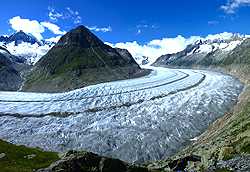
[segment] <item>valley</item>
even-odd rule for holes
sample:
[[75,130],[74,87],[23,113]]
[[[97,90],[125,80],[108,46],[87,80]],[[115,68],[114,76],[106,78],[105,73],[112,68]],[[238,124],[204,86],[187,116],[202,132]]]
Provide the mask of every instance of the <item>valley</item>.
[[[62,36],[57,44],[37,40],[21,31],[9,37],[0,37],[0,71],[1,78],[0,83],[0,138],[16,145],[23,145],[44,150],[60,152],[70,149],[81,151],[88,151],[112,158],[117,158],[127,163],[141,164],[149,170],[160,170],[167,171],[171,170],[169,161],[185,159],[194,153],[200,159],[201,163],[193,163],[190,168],[197,170],[212,168],[216,169],[217,159],[220,165],[224,163],[224,157],[234,157],[234,155],[224,155],[223,151],[229,148],[234,153],[242,154],[242,149],[238,148],[238,144],[247,150],[249,141],[248,130],[249,72],[249,35],[233,34],[230,38],[202,39],[189,45],[182,51],[172,54],[161,55],[155,62],[151,62],[150,58],[144,57],[144,63],[156,66],[139,66],[126,49],[113,48],[105,44],[82,25]],[[236,132],[239,137],[232,137]],[[185,169],[177,167],[173,169]]]
[[128,163],[141,163],[147,161],[153,161],[159,159],[167,158],[175,154],[190,144],[190,140],[198,136],[203,132],[217,119],[224,116],[237,102],[237,96],[241,92],[244,85],[232,77],[214,72],[187,70],[183,69],[177,70],[163,68],[147,67],[152,70],[150,75],[140,78],[104,83],[90,86],[64,93],[37,93],[15,92],[0,92],[0,107],[1,111],[0,124],[0,138],[15,144],[21,144],[30,147],[38,147],[50,151],[63,151],[69,149],[90,151],[102,155],[123,160]]

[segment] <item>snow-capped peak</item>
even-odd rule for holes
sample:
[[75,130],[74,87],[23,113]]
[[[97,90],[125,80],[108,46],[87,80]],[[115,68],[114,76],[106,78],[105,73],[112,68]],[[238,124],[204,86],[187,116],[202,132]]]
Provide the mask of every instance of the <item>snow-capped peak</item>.
[[18,57],[20,57],[26,59],[26,63],[30,65],[32,65],[36,63],[40,58],[48,52],[55,43],[54,41],[48,41],[42,40],[38,41],[34,36],[24,33],[21,29],[19,32],[15,33],[10,36],[1,36],[0,39],[0,46],[2,46],[6,48],[10,53]]
[[[219,49],[223,51],[230,51],[232,50],[238,45],[245,39],[247,38],[247,35],[243,34],[241,34],[235,33],[237,34],[232,34],[227,40],[226,37],[218,37],[210,39],[210,38],[209,35],[206,39],[202,39],[195,42],[194,45],[197,44],[199,45],[199,49],[198,49],[194,52],[203,53],[207,53],[215,51]],[[208,37],[209,39],[207,39]]]

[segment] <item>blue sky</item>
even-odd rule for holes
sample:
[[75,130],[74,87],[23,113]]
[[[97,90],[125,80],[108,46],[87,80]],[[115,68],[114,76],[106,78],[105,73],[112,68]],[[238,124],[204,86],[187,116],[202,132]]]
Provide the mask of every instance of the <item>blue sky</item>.
[[[49,0],[38,1],[30,0],[21,1],[11,0],[0,0],[0,11],[1,15],[0,20],[0,35],[10,35],[20,29],[27,33],[28,32],[39,38],[47,39],[62,35],[70,30],[75,28],[79,25],[83,25],[87,27],[103,41],[115,45],[119,45],[126,48],[125,44],[132,46],[154,46],[155,51],[163,45],[158,45],[159,42],[163,43],[163,40],[170,42],[169,40],[178,41],[182,42],[180,46],[182,49],[189,43],[200,37],[204,38],[210,35],[233,33],[250,34],[250,0],[142,0],[119,0],[60,0],[55,1]],[[157,44],[150,44],[155,41]]]

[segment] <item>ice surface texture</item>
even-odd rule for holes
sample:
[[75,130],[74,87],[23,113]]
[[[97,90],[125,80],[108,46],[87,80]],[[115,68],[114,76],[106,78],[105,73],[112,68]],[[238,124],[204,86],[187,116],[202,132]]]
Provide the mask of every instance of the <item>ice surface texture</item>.
[[152,68],[153,72],[149,75],[141,78],[105,83],[91,86],[65,93],[46,94],[42,93],[0,92],[0,138],[11,142],[15,144],[21,144],[32,147],[40,147],[46,150],[55,151],[62,151],[68,149],[91,151],[103,155],[110,157],[117,158],[129,163],[139,163],[168,157],[176,153],[187,145],[190,139],[196,137],[207,129],[212,122],[226,114],[237,102],[237,97],[244,85],[232,77],[218,73],[213,72],[186,70],[182,69],[178,70],[172,70],[164,68]]

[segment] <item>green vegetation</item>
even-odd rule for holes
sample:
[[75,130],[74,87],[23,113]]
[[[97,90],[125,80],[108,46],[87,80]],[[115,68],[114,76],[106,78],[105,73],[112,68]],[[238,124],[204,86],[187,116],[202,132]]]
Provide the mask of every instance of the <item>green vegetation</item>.
[[[69,43],[65,45],[52,48],[50,52],[46,55],[44,57],[41,61],[39,65],[46,68],[51,75],[55,74],[56,75],[60,75],[66,73],[64,72],[72,71],[76,71],[80,73],[81,73],[83,69],[104,68],[106,67],[105,63],[112,68],[118,66],[126,66],[126,61],[117,54],[113,53],[114,54],[109,54],[105,52],[99,47],[94,47],[93,50],[90,48],[83,48],[79,46],[76,43],[72,42],[74,43]],[[97,56],[99,55],[104,61],[104,62]]]
[[33,148],[28,148],[24,146],[17,146],[2,140],[0,140],[0,154],[3,153],[6,155],[1,158],[0,159],[0,171],[6,172],[9,171],[14,171],[18,172],[27,171],[33,171],[33,169],[45,168],[55,161],[59,160],[57,153],[53,152],[48,152],[40,150]]
[[245,40],[245,44],[242,44],[237,47],[236,48],[233,52],[234,53],[228,54],[227,58],[224,59],[219,62],[221,65],[222,66],[227,66],[232,64],[236,64],[249,65],[250,63],[250,43],[249,45],[250,39],[246,39],[248,40]]

